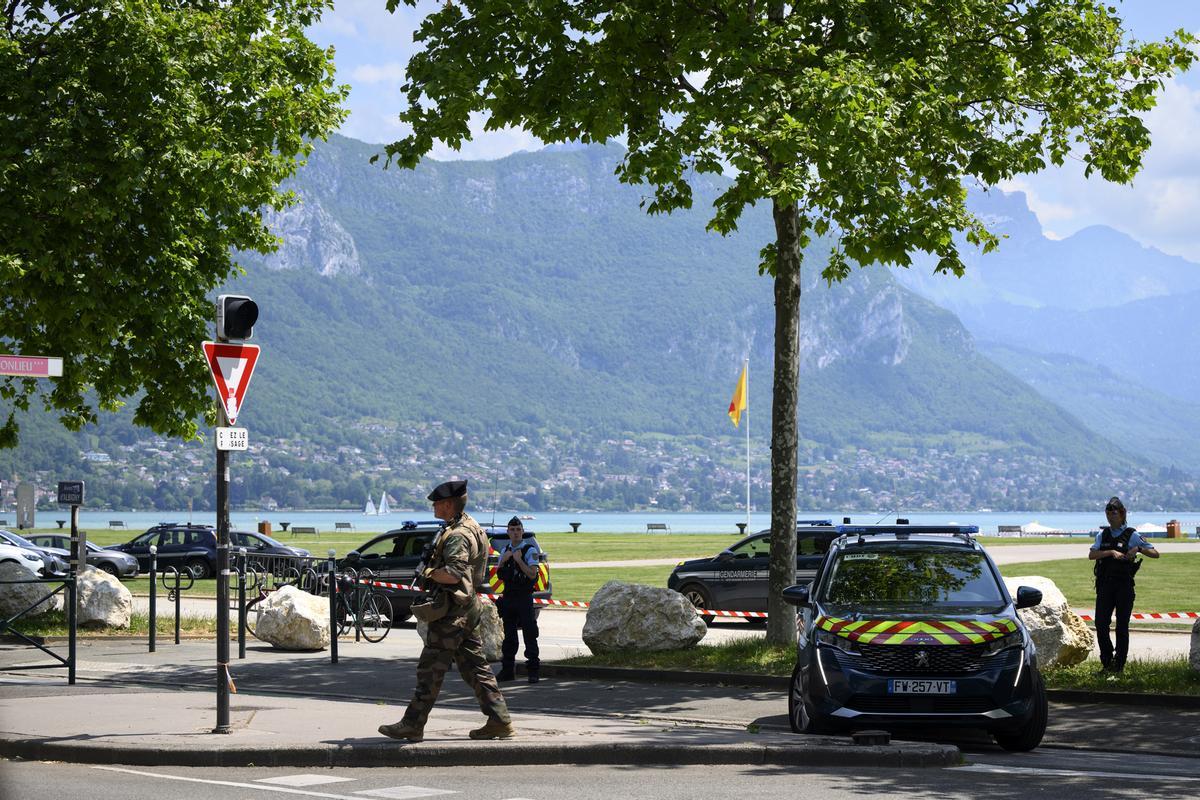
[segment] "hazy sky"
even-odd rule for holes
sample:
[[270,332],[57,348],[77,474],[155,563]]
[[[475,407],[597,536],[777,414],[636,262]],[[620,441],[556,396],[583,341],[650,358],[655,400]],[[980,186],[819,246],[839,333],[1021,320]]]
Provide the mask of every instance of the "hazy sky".
[[[1010,181],[1001,188],[1024,191],[1049,236],[1064,238],[1089,225],[1104,224],[1125,232],[1145,244],[1200,262],[1200,149],[1200,70],[1199,66],[1169,85],[1148,120],[1154,143],[1140,175],[1131,186],[1115,186],[1097,178],[1083,179],[1081,165],[1075,164]],[[318,43],[335,46],[339,82],[352,86],[348,105],[352,114],[340,131],[345,135],[370,142],[389,142],[405,133],[397,119],[401,101],[399,91],[407,61],[414,49],[411,35],[429,3],[415,10],[404,7],[389,15],[384,0],[336,0],[336,7],[310,33]],[[1155,39],[1179,28],[1200,32],[1200,0],[1115,0],[1129,28],[1140,39]],[[519,150],[537,150],[542,143],[522,130],[483,133],[481,119],[473,126],[475,138],[458,153],[442,146],[434,149],[434,158],[495,159]]]

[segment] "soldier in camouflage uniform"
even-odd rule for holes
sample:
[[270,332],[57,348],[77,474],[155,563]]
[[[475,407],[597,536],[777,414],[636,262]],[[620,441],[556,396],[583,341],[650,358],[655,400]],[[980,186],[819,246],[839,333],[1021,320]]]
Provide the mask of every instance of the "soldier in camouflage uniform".
[[490,667],[484,657],[480,630],[481,608],[475,589],[484,579],[489,544],[486,534],[474,519],[464,512],[467,497],[465,480],[442,483],[427,496],[433,503],[434,515],[445,522],[430,563],[422,574],[427,584],[434,584],[450,596],[449,611],[442,617],[429,623],[425,645],[419,658],[414,696],[400,722],[379,726],[380,733],[393,738],[417,742],[423,740],[423,729],[451,663],[456,663],[460,674],[474,692],[488,721],[484,726],[469,733],[472,739],[512,738],[514,733],[507,707]]

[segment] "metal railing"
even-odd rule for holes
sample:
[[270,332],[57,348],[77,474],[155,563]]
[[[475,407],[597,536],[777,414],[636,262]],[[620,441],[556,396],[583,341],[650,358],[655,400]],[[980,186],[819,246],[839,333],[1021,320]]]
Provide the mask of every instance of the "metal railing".
[[[68,684],[74,685],[76,681],[77,610],[78,573],[76,560],[72,558],[67,575],[63,577],[40,578],[33,575],[28,579],[6,580],[0,581],[0,585],[43,585],[56,587],[17,613],[4,619],[0,619],[0,634],[9,634],[46,654],[57,663],[16,665],[5,667],[8,670],[45,669],[67,668]],[[60,592],[64,593],[68,627],[68,654],[66,658],[17,629],[15,622],[49,601]]]

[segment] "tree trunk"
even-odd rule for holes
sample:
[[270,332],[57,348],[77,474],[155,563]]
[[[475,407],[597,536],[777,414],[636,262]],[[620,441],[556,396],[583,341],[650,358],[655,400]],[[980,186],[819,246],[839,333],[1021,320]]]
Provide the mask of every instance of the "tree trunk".
[[767,642],[774,644],[791,644],[796,642],[795,608],[782,602],[782,590],[795,582],[796,560],[796,502],[798,477],[798,387],[800,358],[799,337],[801,282],[800,217],[795,203],[784,205],[776,198],[773,208],[777,248],[774,279],[775,319],[773,409],[771,439],[771,535],[769,570]]

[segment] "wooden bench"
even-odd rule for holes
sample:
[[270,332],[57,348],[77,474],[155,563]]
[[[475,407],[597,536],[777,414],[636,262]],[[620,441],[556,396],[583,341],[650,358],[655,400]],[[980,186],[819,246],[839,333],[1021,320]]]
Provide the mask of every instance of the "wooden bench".
[[670,528],[668,524],[664,523],[646,523],[646,532],[669,532]]
[[312,535],[319,538],[320,534],[318,528],[310,526],[297,526],[293,525],[290,530],[291,535],[294,537],[297,535]]
[[1014,534],[1019,535],[1023,532],[1021,526],[1017,525],[1000,525],[998,528],[998,533],[1002,535],[1007,534]]
[[354,525],[349,522],[335,522],[335,532],[339,530],[343,530],[354,531]]
[[124,521],[120,520],[110,520],[108,523],[108,527],[111,529],[121,528],[122,529],[126,529],[126,525]]

